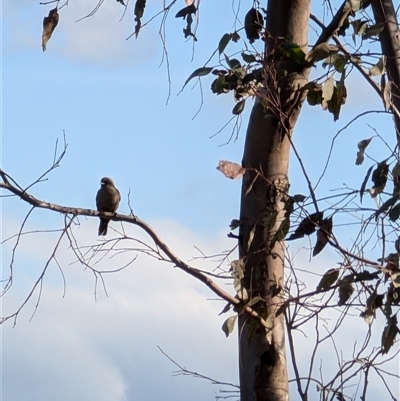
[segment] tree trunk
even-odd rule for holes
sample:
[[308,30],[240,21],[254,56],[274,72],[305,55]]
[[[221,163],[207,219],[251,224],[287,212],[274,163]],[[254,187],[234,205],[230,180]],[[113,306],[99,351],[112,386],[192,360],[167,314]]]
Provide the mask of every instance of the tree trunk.
[[285,38],[289,38],[307,54],[308,28],[310,9],[310,0],[268,0],[267,30],[270,35],[266,41],[265,71],[266,75],[266,90],[260,94],[253,107],[247,131],[243,160],[243,166],[249,169],[243,177],[241,207],[240,257],[245,261],[245,271],[244,284],[251,297],[261,296],[264,300],[254,307],[258,312],[271,326],[271,331],[262,329],[253,321],[245,315],[239,315],[239,352],[241,401],[288,401],[288,382],[285,349],[284,314],[275,317],[276,309],[281,305],[283,296],[282,291],[284,276],[284,245],[282,241],[272,241],[273,237],[284,219],[289,184],[288,177],[290,139],[301,108],[304,98],[297,89],[307,83],[309,68],[300,67],[291,59],[277,60],[270,56],[275,48]]
[[388,77],[391,84],[392,102],[392,110],[393,112],[398,144],[400,145],[400,35],[395,8],[391,0],[375,0],[371,3],[376,23],[382,23],[386,24],[379,36],[382,52],[382,54],[386,56],[386,68]]

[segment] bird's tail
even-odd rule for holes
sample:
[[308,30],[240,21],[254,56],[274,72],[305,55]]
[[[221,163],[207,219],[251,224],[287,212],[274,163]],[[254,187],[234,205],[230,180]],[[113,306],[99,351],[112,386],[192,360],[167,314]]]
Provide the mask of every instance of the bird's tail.
[[100,221],[98,234],[99,236],[103,236],[107,235],[107,232],[108,224],[110,220],[108,219],[100,218]]

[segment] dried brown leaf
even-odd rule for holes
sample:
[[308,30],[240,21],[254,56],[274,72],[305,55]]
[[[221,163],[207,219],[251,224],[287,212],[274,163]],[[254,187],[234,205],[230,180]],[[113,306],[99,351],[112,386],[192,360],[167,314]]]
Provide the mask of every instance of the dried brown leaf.
[[221,160],[218,165],[217,170],[218,170],[222,173],[228,178],[233,179],[241,178],[244,174],[246,170],[245,168],[244,168],[240,165],[236,163],[224,160]]
[[373,138],[372,136],[371,138],[362,140],[363,141],[358,142],[357,147],[358,145],[358,149],[356,161],[355,165],[360,165],[363,163],[364,159],[364,154],[367,147]]
[[48,16],[44,17],[43,24],[42,42],[42,46],[43,52],[45,51],[47,47],[47,43],[51,37],[59,21],[59,16],[57,8],[50,10]]

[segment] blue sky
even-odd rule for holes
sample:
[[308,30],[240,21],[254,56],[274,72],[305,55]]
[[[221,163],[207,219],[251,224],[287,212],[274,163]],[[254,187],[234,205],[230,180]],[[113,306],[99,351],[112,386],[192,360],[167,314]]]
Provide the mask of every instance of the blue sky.
[[[182,32],[186,22],[170,17],[167,22],[167,41],[172,87],[168,106],[168,80],[165,63],[160,66],[162,47],[158,34],[159,20],[143,28],[138,39],[125,40],[134,29],[130,13],[121,22],[123,7],[115,1],[105,2],[96,15],[77,23],[73,22],[89,12],[97,2],[74,2],[60,11],[60,21],[44,54],[41,49],[42,20],[50,8],[34,2],[2,0],[2,168],[23,186],[38,178],[52,163],[56,140],[61,147],[64,130],[69,148],[61,166],[49,175],[48,180],[31,188],[32,195],[47,201],[64,205],[92,208],[101,177],[111,176],[122,194],[121,213],[129,213],[127,198],[129,190],[134,213],[154,226],[177,253],[186,260],[199,255],[195,246],[212,255],[235,245],[226,236],[231,219],[238,217],[240,182],[227,180],[215,169],[221,159],[241,162],[245,131],[251,104],[250,99],[242,116],[242,129],[237,140],[226,143],[231,135],[232,125],[210,140],[230,118],[234,103],[231,95],[215,97],[210,92],[211,77],[203,78],[204,105],[193,121],[201,101],[199,87],[190,84],[177,96],[186,78],[209,58],[223,33],[232,31],[231,18],[219,19],[222,10],[209,2],[203,3],[197,42],[192,55],[192,43],[184,40]],[[217,315],[223,306],[209,291],[182,272],[139,255],[138,260],[124,272],[107,276],[107,298],[101,288],[95,301],[93,276],[75,261],[64,242],[59,255],[67,281],[66,293],[64,298],[62,275],[53,264],[46,275],[40,307],[31,322],[36,300],[31,301],[22,312],[15,327],[7,322],[2,329],[2,387],[4,400],[112,400],[155,399],[196,400],[212,399],[217,389],[202,381],[184,377],[170,377],[175,368],[158,350],[158,345],[181,365],[220,380],[237,383],[236,335],[226,339],[220,328],[225,318]],[[331,115],[305,105],[293,140],[313,181],[320,177],[333,136],[357,113],[370,109],[382,110],[381,102],[356,74],[348,83],[349,99],[339,122],[333,123]],[[359,188],[368,166],[354,167],[357,142],[374,134],[367,126],[367,121],[393,144],[394,136],[389,116],[374,115],[360,120],[338,137],[331,166],[317,191],[318,196],[325,196],[330,189],[346,185]],[[24,298],[49,255],[57,237],[44,233],[22,239],[16,262],[14,287],[2,300],[3,313],[14,310]],[[4,239],[17,231],[28,208],[14,199],[2,199],[2,235]],[[28,222],[27,229],[63,227],[63,216],[37,210]],[[84,245],[97,243],[97,219],[80,219],[80,225],[74,228],[75,234]],[[291,158],[291,193],[307,193],[307,187],[296,160]],[[327,249],[313,265],[322,273],[336,262],[334,251]],[[7,276],[12,244],[8,242],[2,248],[3,275]],[[373,140],[374,154],[386,155],[381,144]],[[307,341],[300,338],[303,359],[307,360]],[[210,262],[195,260],[196,264],[210,269]],[[147,17],[159,10],[148,4]],[[134,257],[133,253],[117,259],[122,263]],[[104,268],[113,268],[115,261],[103,261]],[[133,236],[144,237],[136,229],[128,228]],[[307,254],[299,262],[309,264]]]

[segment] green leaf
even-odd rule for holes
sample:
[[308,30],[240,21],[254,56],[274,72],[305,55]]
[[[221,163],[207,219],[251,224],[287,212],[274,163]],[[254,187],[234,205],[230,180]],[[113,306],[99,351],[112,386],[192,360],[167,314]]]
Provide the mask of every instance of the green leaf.
[[338,278],[340,271],[340,269],[329,269],[323,276],[320,281],[317,287],[317,291],[325,291],[329,289],[336,281]]
[[306,55],[303,51],[298,45],[294,43],[289,41],[285,41],[282,45],[282,48],[286,56],[292,60],[297,64],[301,66],[305,65],[306,59]]
[[[385,212],[396,203],[399,198],[398,194],[396,194],[384,202],[378,210],[376,211],[375,216],[375,220],[377,220],[377,219],[380,214]],[[394,221],[393,219],[392,221]],[[392,209],[393,211],[393,208]]]
[[283,241],[287,234],[290,228],[290,214],[288,214],[283,220],[280,225],[278,229],[273,236],[271,240],[270,247],[270,249],[274,249],[272,248],[274,247],[276,242],[278,242]]
[[233,59],[229,59],[225,58],[228,60],[228,64],[229,66],[232,70],[236,70],[241,68],[241,64],[240,61],[234,58]]
[[220,75],[212,82],[211,86],[211,90],[213,94],[214,93],[218,95],[221,94],[230,92],[228,91],[230,90],[226,88],[226,80],[225,75]]
[[350,22],[353,27],[354,33],[353,35],[357,35],[360,36],[364,34],[368,26],[367,21],[360,19]]
[[382,354],[387,354],[393,345],[395,341],[396,336],[399,331],[399,329],[397,326],[397,317],[398,316],[394,315],[393,316],[389,318],[382,334],[381,344],[382,346]]
[[242,113],[244,109],[246,100],[242,100],[237,103],[236,104],[233,109],[232,112],[234,115],[238,115]]
[[255,9],[256,8],[252,8],[246,13],[245,19],[244,26],[247,38],[249,41],[251,43],[260,38],[260,32],[263,27],[264,21],[263,17],[260,12]]
[[196,12],[197,10],[194,4],[195,3],[193,3],[188,6],[178,11],[178,12],[175,16],[175,18],[185,18]]
[[305,60],[311,63],[314,63],[324,59],[333,54],[337,53],[340,49],[339,46],[328,44],[330,43],[324,42],[316,46],[309,52],[305,56]]
[[354,288],[352,284],[353,283],[347,282],[341,282],[343,283],[339,283],[339,298],[338,305],[341,306],[345,304],[349,299],[353,293],[354,292]]
[[295,232],[286,240],[293,240],[295,239],[302,238],[306,235],[308,236],[315,232],[318,225],[322,220],[323,216],[323,212],[319,212],[311,214],[302,220],[299,225],[296,229]]
[[135,4],[134,11],[136,25],[135,28],[135,33],[136,37],[138,36],[141,26],[141,19],[143,16],[146,4],[146,0],[137,0]]
[[309,104],[309,105],[314,106],[320,104],[322,104],[322,90],[309,90],[307,94],[307,100]]
[[373,318],[375,318],[375,313],[376,309],[382,306],[383,302],[384,294],[379,294],[379,295],[374,291],[368,298],[366,302],[366,306],[364,311],[360,313],[360,317],[363,317],[365,322],[371,325]]
[[213,67],[200,67],[193,72],[185,82],[182,88],[182,90],[183,90],[190,80],[196,77],[200,77],[208,75],[213,69]]
[[385,24],[383,21],[382,23],[378,23],[374,25],[368,27],[365,31],[363,35],[363,39],[367,39],[380,34],[380,32],[384,29],[385,25]]
[[323,220],[317,233],[317,239],[312,255],[314,257],[322,251],[328,242],[329,238],[332,233],[333,223],[333,218],[331,217]]
[[221,55],[224,51],[226,47],[229,43],[232,38],[232,34],[225,33],[219,42],[218,47],[219,54]]
[[373,166],[371,166],[368,170],[363,182],[360,189],[360,201],[362,204],[362,200],[365,190],[366,186],[372,170],[373,168]]
[[333,90],[333,94],[331,98],[328,102],[328,111],[333,114],[334,118],[334,121],[337,121],[339,118],[341,107],[346,102],[347,96],[347,90],[343,83],[339,83]]
[[237,316],[232,316],[225,320],[222,326],[222,329],[226,336],[227,337],[232,333],[234,328]]
[[256,61],[256,59],[254,55],[252,54],[247,54],[243,52],[242,51],[241,55],[243,59],[246,63],[251,63]]
[[328,103],[332,98],[334,91],[335,87],[334,86],[334,82],[333,75],[331,75],[325,82],[323,85],[322,94],[322,109],[324,110],[328,109]]
[[367,147],[373,138],[372,136],[371,138],[362,140],[363,141],[358,142],[357,147],[358,145],[358,149],[356,161],[356,165],[360,165],[363,163],[364,159],[364,154]]
[[243,281],[244,277],[244,269],[245,265],[243,259],[239,259],[231,262],[232,273],[234,280],[233,279],[234,288],[239,298],[245,302],[249,299],[246,288],[245,289]]
[[231,304],[229,303],[227,303],[220,313],[217,315],[221,315],[227,312],[231,309]]
[[389,169],[389,167],[386,160],[385,160],[381,162],[380,162],[372,174],[372,180],[374,184],[374,185],[370,192],[372,197],[375,198],[378,194],[382,193],[386,185]]
[[350,24],[348,16],[347,19],[346,17],[342,23],[342,24],[337,32],[337,35],[340,36],[346,36],[346,30],[349,28]]
[[394,222],[395,221],[400,218],[400,203],[399,203],[393,207],[389,212],[388,214],[390,221]]
[[386,57],[384,54],[380,59],[375,65],[370,68],[369,73],[370,76],[376,76],[384,74],[386,65]]
[[348,62],[348,58],[340,54],[332,54],[326,58],[322,64],[323,68],[329,65],[333,66],[337,72],[341,73],[345,71],[345,68]]

